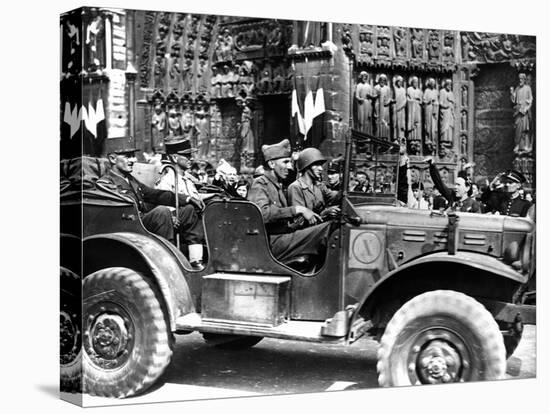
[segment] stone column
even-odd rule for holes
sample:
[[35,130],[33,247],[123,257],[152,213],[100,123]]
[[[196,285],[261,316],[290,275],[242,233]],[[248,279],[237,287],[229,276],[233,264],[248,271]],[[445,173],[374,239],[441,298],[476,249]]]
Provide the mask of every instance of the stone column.
[[126,79],[128,88],[128,116],[129,136],[134,140],[134,144],[136,144],[135,139],[135,81],[137,77],[137,72],[131,62],[128,62],[127,68],[125,74]]

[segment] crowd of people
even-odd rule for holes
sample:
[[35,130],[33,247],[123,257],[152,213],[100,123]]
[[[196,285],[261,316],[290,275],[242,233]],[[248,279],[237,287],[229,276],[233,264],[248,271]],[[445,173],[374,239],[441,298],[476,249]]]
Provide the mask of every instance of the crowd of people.
[[[159,162],[160,173],[154,187],[147,186],[132,176],[136,149],[116,151],[108,155],[111,170],[97,181],[102,185],[110,187],[134,199],[140,211],[143,224],[148,230],[173,242],[179,237],[187,248],[190,264],[193,269],[202,270],[205,240],[201,217],[207,203],[219,197],[252,201],[261,211],[273,254],[278,260],[301,269],[308,264],[308,260],[324,255],[333,219],[339,216],[342,193],[343,158],[337,157],[329,162],[317,148],[307,148],[293,155],[288,139],[275,144],[262,146],[264,163],[256,168],[253,174],[238,174],[237,169],[221,158],[215,169],[210,163],[193,160],[196,149],[191,147],[190,140],[176,139],[166,145],[166,153],[160,158],[151,158],[148,162]],[[401,151],[398,172],[397,198],[404,205],[415,209],[446,210],[535,218],[534,194],[522,190],[525,178],[519,171],[507,170],[497,175],[491,182],[472,183],[474,164],[467,165],[458,174],[453,188],[445,185],[432,158],[425,159],[434,187],[412,181],[407,154]],[[381,190],[363,168],[350,173],[348,192],[372,194]],[[165,164],[177,170],[177,176],[166,172]]]

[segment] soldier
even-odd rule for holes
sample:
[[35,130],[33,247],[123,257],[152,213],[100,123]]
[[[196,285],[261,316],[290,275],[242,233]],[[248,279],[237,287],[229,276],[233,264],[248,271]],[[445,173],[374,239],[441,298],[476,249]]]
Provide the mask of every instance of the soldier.
[[288,201],[291,206],[303,206],[308,208],[317,214],[319,214],[323,221],[336,217],[340,211],[337,206],[326,207],[335,202],[340,197],[338,192],[329,190],[322,181],[323,166],[326,160],[318,149],[314,148],[306,148],[298,154],[298,158],[296,163],[300,176],[297,180],[290,184],[288,188]]
[[[325,254],[330,222],[314,225],[322,220],[320,216],[304,206],[289,206],[282,185],[283,180],[287,177],[292,166],[290,157],[291,153],[289,140],[285,139],[279,143],[271,145],[263,145],[262,150],[265,162],[265,173],[254,180],[249,193],[248,199],[258,205],[261,210],[264,221],[269,237],[272,252],[277,259],[287,263],[299,256],[313,256],[320,257]],[[313,226],[304,229],[296,230],[295,218],[301,218]]]
[[[150,188],[139,181],[131,175],[135,158],[135,149],[115,151],[109,154],[108,158],[111,166],[110,171],[98,179],[97,183],[109,187],[134,200],[138,208],[142,222],[146,229],[174,243],[175,241],[174,227],[171,210],[167,206],[175,206],[175,193],[168,191]],[[177,231],[185,242],[190,245],[201,243],[202,224],[197,213],[205,207],[201,201],[179,193],[178,198],[180,206],[176,222]],[[197,270],[202,270],[203,266],[200,260],[194,257],[190,257],[191,266]]]

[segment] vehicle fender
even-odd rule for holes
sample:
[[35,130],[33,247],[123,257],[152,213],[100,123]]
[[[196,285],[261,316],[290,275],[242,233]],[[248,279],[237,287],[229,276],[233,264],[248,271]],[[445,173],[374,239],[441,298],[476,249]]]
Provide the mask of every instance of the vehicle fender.
[[171,330],[175,330],[175,322],[178,317],[195,311],[194,305],[189,287],[184,274],[184,270],[173,251],[167,248],[160,240],[146,235],[127,232],[120,232],[90,236],[83,241],[84,261],[84,273],[88,275],[102,268],[119,266],[131,268],[136,271],[146,274],[153,278],[164,301]]
[[357,306],[351,321],[351,327],[358,317],[362,310],[369,306],[369,303],[383,285],[390,280],[397,277],[405,271],[424,264],[435,263],[447,263],[451,265],[455,264],[472,268],[488,272],[520,284],[527,282],[528,276],[521,274],[497,258],[478,253],[462,251],[450,256],[447,252],[439,252],[427,255],[411,261],[391,271],[378,280],[365,294],[360,300]]

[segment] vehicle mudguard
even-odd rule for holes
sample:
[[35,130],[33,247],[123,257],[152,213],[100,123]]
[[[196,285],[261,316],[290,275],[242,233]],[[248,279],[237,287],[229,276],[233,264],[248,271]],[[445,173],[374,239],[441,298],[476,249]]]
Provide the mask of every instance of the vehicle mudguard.
[[528,276],[518,272],[497,258],[479,253],[460,251],[453,255],[450,255],[446,252],[439,252],[427,255],[411,261],[393,270],[385,275],[375,283],[373,287],[366,292],[359,302],[352,318],[350,326],[358,319],[363,309],[369,306],[369,302],[376,294],[380,288],[388,281],[405,271],[421,265],[435,262],[461,265],[491,273],[515,282],[519,285],[528,282]]
[[171,329],[175,330],[175,321],[178,317],[196,311],[181,261],[185,261],[185,257],[171,249],[155,238],[140,234],[124,232],[94,235],[84,239],[83,244],[84,258],[83,262],[84,274],[87,275],[105,267],[127,267],[144,274],[150,275],[154,280],[164,300]]

